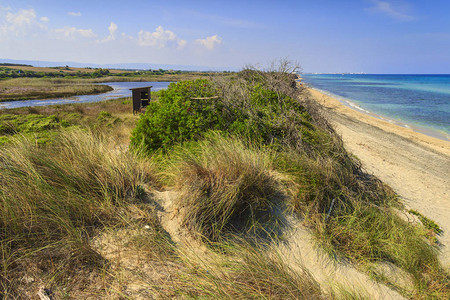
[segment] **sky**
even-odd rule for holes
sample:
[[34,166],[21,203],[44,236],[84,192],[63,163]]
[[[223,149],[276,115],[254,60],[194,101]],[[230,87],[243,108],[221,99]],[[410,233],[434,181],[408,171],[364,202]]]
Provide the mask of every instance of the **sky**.
[[239,69],[249,64],[263,67],[278,59],[286,58],[299,64],[304,72],[423,73],[450,73],[450,0],[332,0],[226,1],[126,0],[0,0],[0,59],[56,61],[104,64],[129,63],[143,63],[204,66],[228,69]]

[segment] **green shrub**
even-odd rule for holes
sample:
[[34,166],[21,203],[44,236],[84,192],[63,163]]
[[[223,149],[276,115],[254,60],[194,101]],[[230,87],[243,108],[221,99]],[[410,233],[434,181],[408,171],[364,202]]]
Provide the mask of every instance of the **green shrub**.
[[159,101],[150,103],[146,108],[146,112],[140,119],[132,134],[131,141],[131,146],[138,146],[142,145],[145,150],[150,153],[160,148],[164,149],[174,145],[201,135],[209,129],[220,129],[223,125],[223,120],[220,112],[222,107],[218,102],[207,99],[193,99],[216,96],[217,92],[209,81],[205,80],[197,80],[193,81],[186,81],[170,84],[168,89],[160,94]]
[[326,132],[315,127],[311,121],[311,117],[300,102],[284,94],[273,91],[260,84],[252,85],[248,83],[243,84],[244,91],[231,100],[221,97],[227,88],[209,80],[196,80],[172,83],[166,91],[161,91],[158,102],[152,102],[147,107],[146,112],[140,119],[132,134],[131,147],[142,147],[148,154],[160,149],[166,151],[172,146],[186,141],[199,139],[207,130],[220,130],[230,134],[243,136],[254,142],[266,145],[275,145],[279,144],[296,145],[303,144],[308,147],[323,150],[320,145],[329,143],[329,136]]

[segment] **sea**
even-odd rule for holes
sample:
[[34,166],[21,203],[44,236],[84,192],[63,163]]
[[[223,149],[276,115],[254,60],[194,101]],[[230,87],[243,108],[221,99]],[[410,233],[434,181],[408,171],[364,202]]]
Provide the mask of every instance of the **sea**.
[[303,81],[309,86],[336,98],[344,104],[356,110],[372,115],[403,127],[407,127],[422,133],[445,140],[450,140],[450,75],[438,75],[364,74],[302,74]]

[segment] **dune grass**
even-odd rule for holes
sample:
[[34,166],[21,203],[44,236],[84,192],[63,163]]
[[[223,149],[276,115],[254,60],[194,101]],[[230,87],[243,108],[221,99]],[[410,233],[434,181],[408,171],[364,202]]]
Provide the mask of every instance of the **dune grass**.
[[231,244],[222,242],[214,247],[225,250],[226,255],[210,252],[204,253],[200,256],[182,250],[179,255],[183,266],[170,284],[164,290],[165,296],[179,296],[189,298],[228,299],[334,299],[333,295],[325,293],[317,282],[305,269],[294,271],[282,261],[281,257],[264,249],[264,245],[255,246],[243,241],[239,243],[235,242]]
[[[429,242],[420,226],[403,221],[397,214],[397,210],[403,210],[402,206],[394,192],[379,180],[363,172],[360,162],[346,151],[340,138],[320,113],[320,108],[310,100],[306,91],[296,90],[289,74],[282,75],[278,72],[263,72],[255,70],[246,70],[233,79],[214,78],[212,83],[196,82],[188,83],[167,92],[166,96],[185,92],[185,86],[195,88],[197,83],[220,95],[208,109],[215,109],[214,118],[190,129],[184,124],[191,124],[189,118],[198,114],[208,119],[210,111],[190,104],[190,98],[184,100],[192,114],[186,114],[179,119],[167,117],[161,131],[155,132],[160,128],[148,127],[146,133],[138,126],[134,133],[135,141],[145,143],[147,134],[163,141],[173,133],[172,144],[150,144],[158,150],[167,153],[169,157],[180,152],[176,145],[182,143],[185,150],[192,146],[192,140],[200,145],[193,149],[181,151],[182,162],[177,164],[175,168],[178,181],[175,185],[182,193],[179,204],[185,225],[216,241],[220,235],[225,236],[230,231],[223,228],[245,228],[247,224],[258,223],[258,214],[252,211],[260,205],[270,216],[275,210],[271,206],[276,202],[268,201],[279,183],[265,176],[257,180],[265,183],[265,190],[256,183],[257,176],[251,175],[249,165],[255,166],[253,157],[239,156],[249,150],[237,149],[231,144],[226,144],[227,150],[217,148],[217,144],[211,144],[203,126],[218,129],[229,139],[234,135],[245,143],[256,145],[258,150],[250,150],[268,159],[264,168],[270,175],[277,171],[281,178],[293,178],[295,193],[281,202],[292,209],[314,232],[319,242],[332,256],[348,259],[370,273],[372,265],[385,262],[392,263],[409,273],[415,287],[413,291],[402,292],[407,296],[418,297],[427,295],[444,299],[449,294],[448,280],[450,275],[440,266],[437,256],[437,248]],[[142,117],[141,122],[161,117],[156,107],[154,111]],[[178,106],[183,108],[183,98],[174,98]],[[234,223],[233,217],[245,221],[240,224]],[[272,155],[265,155],[267,149],[273,150]]]
[[[247,298],[288,299],[328,299],[317,283],[306,271],[301,274],[293,272],[277,257],[272,257],[262,249],[247,245],[221,244],[226,256],[211,252],[212,259],[206,263],[196,259],[190,254],[177,250],[162,228],[151,204],[146,204],[142,197],[142,184],[153,181],[147,164],[116,143],[113,138],[87,131],[77,130],[62,134],[49,146],[38,146],[32,141],[21,139],[2,147],[0,152],[1,180],[0,195],[2,204],[0,219],[2,256],[0,277],[1,290],[4,297],[14,297],[24,292],[27,285],[21,279],[30,277],[39,278],[51,286],[54,295],[64,295],[62,287],[66,287],[65,292],[74,297],[82,295],[81,291],[74,288],[76,282],[83,281],[90,296],[98,295],[127,294],[107,287],[117,279],[124,283],[127,278],[118,278],[113,268],[97,247],[93,247],[91,240],[100,233],[116,232],[121,228],[127,228],[119,239],[127,240],[126,246],[155,264],[164,265],[170,261],[178,266],[171,271],[171,281],[153,282],[147,289],[162,297],[217,297],[226,299]],[[217,151],[230,145],[244,153],[235,154],[241,160],[236,163],[247,163],[243,158],[253,157],[253,164],[259,165],[259,171],[272,180],[257,154],[244,150],[243,145],[237,141],[229,141],[215,136]],[[99,282],[106,286],[99,290],[91,286]],[[257,176],[251,180],[255,184],[260,180]],[[251,170],[256,167],[249,165],[250,173],[259,174]]]
[[[272,239],[277,239],[277,233],[283,232],[284,225],[283,216],[291,210],[303,218],[306,225],[312,229],[323,248],[333,256],[349,259],[381,281],[381,276],[372,269],[379,263],[389,262],[408,272],[415,289],[410,290],[399,287],[398,291],[409,297],[436,297],[443,300],[449,293],[449,276],[441,267],[437,258],[437,248],[426,239],[421,228],[401,219],[396,211],[400,206],[394,193],[377,179],[351,169],[346,169],[330,160],[314,160],[309,157],[290,152],[284,153],[248,145],[238,138],[224,137],[217,133],[211,133],[199,142],[191,142],[175,148],[169,155],[169,163],[162,174],[170,178],[169,184],[181,191],[176,203],[186,227],[195,231],[208,243],[227,239],[236,234],[243,236],[261,236],[261,232],[267,229]],[[395,278],[383,278],[383,282],[391,283]]]
[[216,241],[227,234],[239,230],[243,232],[256,228],[255,222],[266,227],[268,231],[275,231],[277,227],[277,217],[274,213],[286,196],[290,181],[276,173],[271,166],[273,151],[245,147],[241,140],[230,137],[226,138],[217,132],[212,132],[204,139],[196,143],[188,143],[170,153],[169,163],[162,173],[171,180],[176,189],[181,191],[176,203],[183,215],[183,224],[192,229],[208,240]]
[[406,297],[421,297],[425,295],[444,299],[450,294],[448,283],[450,278],[448,272],[443,269],[438,260],[438,249],[436,244],[432,243],[422,227],[405,221],[398,214],[398,210],[405,211],[395,193],[378,179],[363,172],[358,161],[351,157],[338,145],[333,152],[335,156],[314,158],[300,154],[296,151],[289,151],[278,156],[274,164],[278,171],[295,178],[299,188],[295,197],[291,198],[289,202],[295,212],[305,219],[305,224],[312,228],[319,243],[331,256],[347,258],[356,263],[364,270],[371,273],[374,265],[385,262],[392,263],[410,274],[410,278],[416,290],[406,292],[399,289]]
[[[32,140],[20,139],[0,149],[0,197],[2,205],[0,209],[1,247],[1,278],[0,283],[5,294],[13,288],[22,270],[14,271],[23,258],[36,256],[50,264],[59,263],[63,265],[79,260],[89,265],[102,262],[99,255],[90,248],[88,241],[95,229],[111,222],[117,221],[117,210],[129,199],[135,198],[138,187],[142,182],[149,180],[149,171],[142,162],[108,137],[78,130],[61,134],[55,141],[51,148],[37,146]],[[63,271],[70,273],[70,268]]]

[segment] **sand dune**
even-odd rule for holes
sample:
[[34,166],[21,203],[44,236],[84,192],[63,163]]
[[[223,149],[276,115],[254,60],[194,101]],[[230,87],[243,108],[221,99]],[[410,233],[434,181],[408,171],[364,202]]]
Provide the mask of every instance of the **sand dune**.
[[336,99],[312,89],[310,89],[311,96],[324,107],[327,115],[337,131],[341,134],[347,149],[359,158],[367,171],[378,177],[393,188],[401,197],[407,209],[414,209],[435,221],[441,228],[443,232],[439,239],[441,252],[440,257],[444,267],[450,267],[450,142],[424,135],[407,128],[401,127],[352,109],[342,104]]

